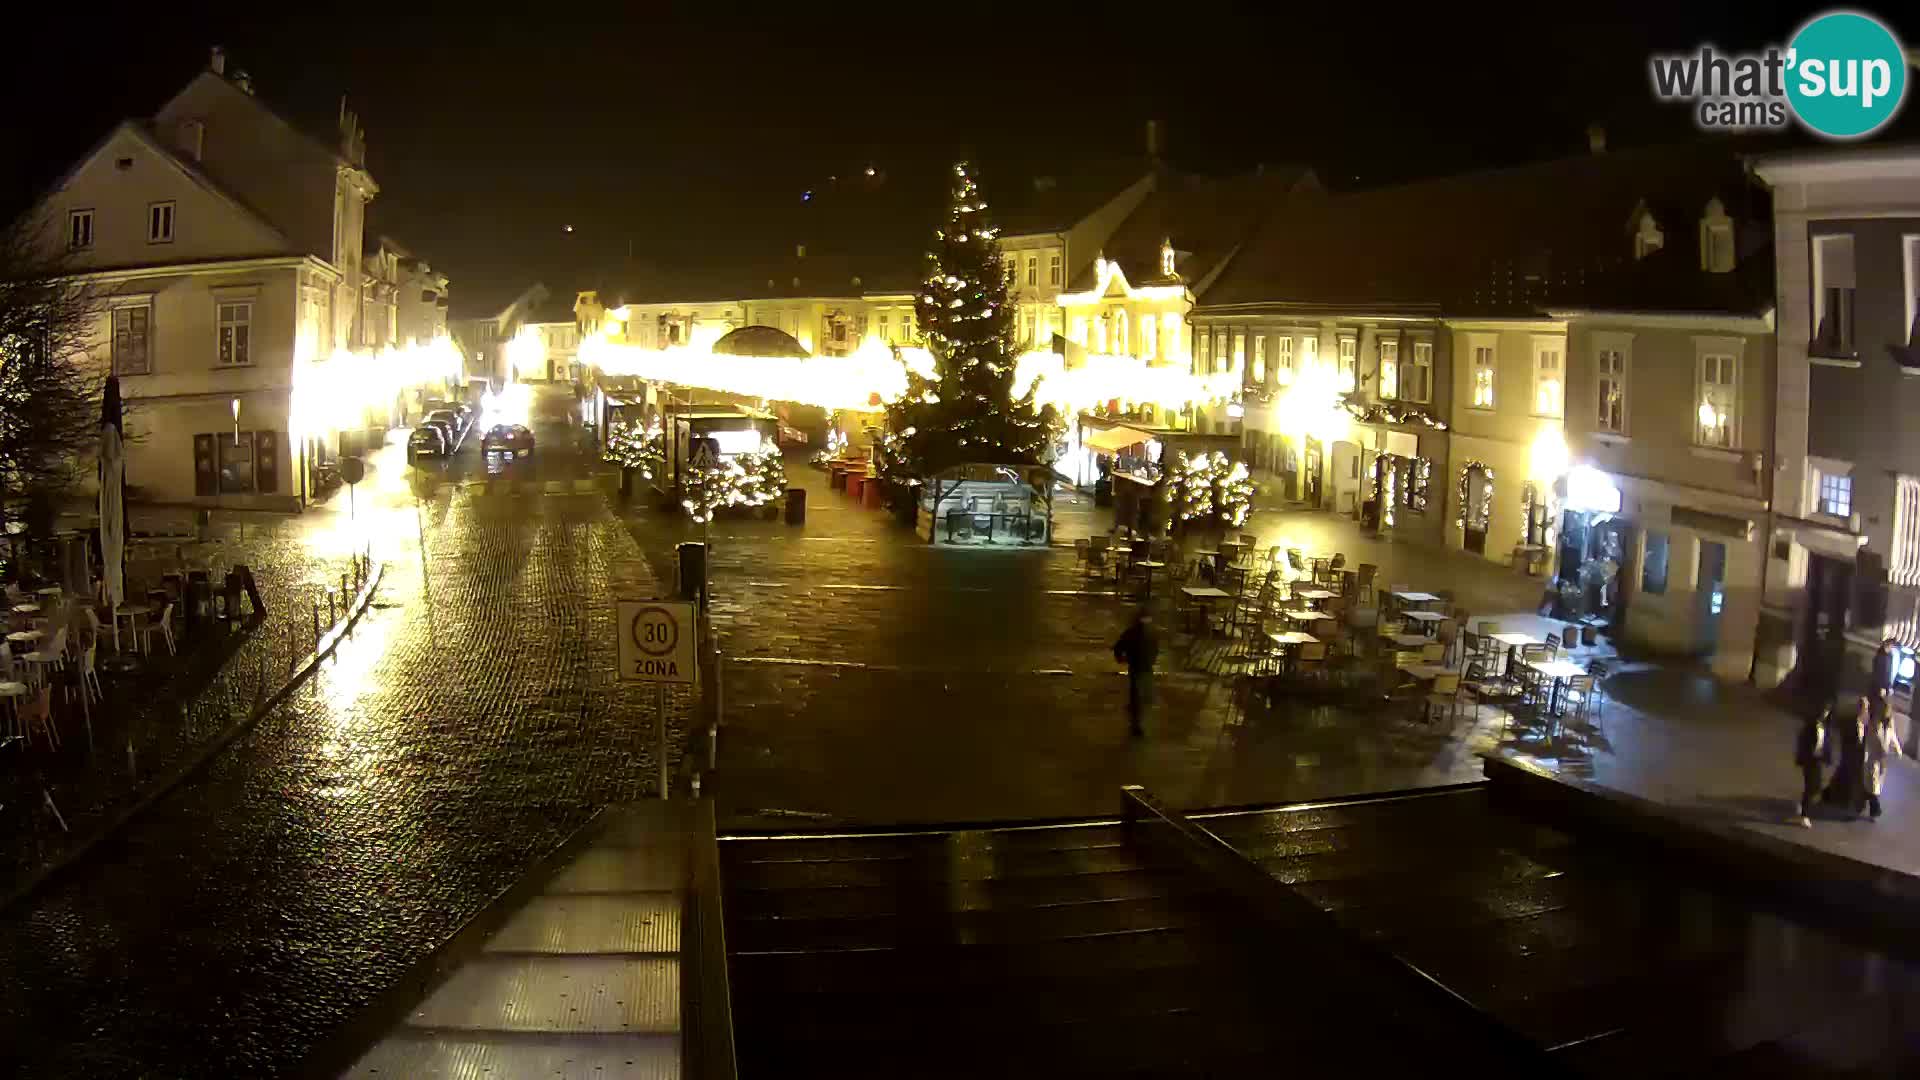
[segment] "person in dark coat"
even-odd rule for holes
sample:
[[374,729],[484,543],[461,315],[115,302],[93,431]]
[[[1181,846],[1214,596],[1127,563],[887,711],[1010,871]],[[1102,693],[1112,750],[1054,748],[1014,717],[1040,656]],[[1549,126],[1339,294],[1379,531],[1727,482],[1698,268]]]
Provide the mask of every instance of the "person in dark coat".
[[1866,787],[1865,768],[1866,764],[1865,731],[1868,710],[1864,697],[1838,703],[1830,712],[1830,728],[1835,744],[1837,763],[1823,795],[1823,802],[1838,806],[1851,816],[1857,816],[1865,805]]
[[1832,763],[1832,746],[1828,734],[1828,722],[1831,711],[1829,707],[1818,712],[1805,714],[1796,738],[1795,761],[1801,771],[1803,779],[1802,796],[1800,801],[1799,824],[1811,829],[1810,813],[1814,802],[1821,794],[1825,768]]
[[1116,660],[1127,664],[1129,679],[1128,709],[1130,733],[1136,736],[1144,735],[1143,720],[1152,703],[1154,670],[1160,645],[1150,611],[1141,607],[1133,621],[1114,644],[1113,651]]

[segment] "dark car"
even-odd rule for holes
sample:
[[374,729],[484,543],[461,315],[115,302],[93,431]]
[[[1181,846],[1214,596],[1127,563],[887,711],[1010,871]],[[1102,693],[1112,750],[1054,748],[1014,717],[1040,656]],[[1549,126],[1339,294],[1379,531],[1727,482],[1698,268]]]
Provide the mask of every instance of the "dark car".
[[518,458],[531,458],[535,444],[533,433],[523,425],[498,424],[492,427],[485,434],[482,441],[482,455],[499,455]]
[[427,424],[416,428],[409,435],[407,446],[407,458],[410,463],[422,457],[442,457],[446,455],[448,444],[445,431],[441,426],[434,424]]
[[450,435],[464,431],[465,427],[465,420],[455,410],[442,408],[428,413],[424,420],[425,424],[438,422],[444,424]]

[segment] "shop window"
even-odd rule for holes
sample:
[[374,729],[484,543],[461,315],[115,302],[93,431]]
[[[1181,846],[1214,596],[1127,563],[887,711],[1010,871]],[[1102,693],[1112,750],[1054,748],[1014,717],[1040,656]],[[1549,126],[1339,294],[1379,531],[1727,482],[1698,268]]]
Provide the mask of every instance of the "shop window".
[[219,494],[252,494],[256,489],[255,477],[254,432],[240,432],[237,437],[230,433],[213,435],[213,444],[217,462],[217,489]]
[[1424,513],[1428,504],[1431,483],[1432,463],[1430,459],[1423,457],[1410,459],[1406,467],[1407,477],[1402,494],[1404,505],[1409,511],[1416,513]]
[[1641,592],[1654,595],[1664,595],[1667,590],[1670,547],[1670,540],[1668,534],[1649,531],[1646,535],[1646,548],[1642,568]]

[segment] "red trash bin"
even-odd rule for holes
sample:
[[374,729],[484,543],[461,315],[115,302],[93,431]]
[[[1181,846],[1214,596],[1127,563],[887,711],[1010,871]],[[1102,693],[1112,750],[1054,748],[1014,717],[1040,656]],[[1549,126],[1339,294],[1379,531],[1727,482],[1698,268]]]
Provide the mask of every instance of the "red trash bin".
[[883,504],[883,489],[882,485],[877,477],[866,478],[862,493],[863,495],[862,504],[867,509],[880,509]]
[[846,485],[846,492],[857,501],[861,498],[864,484],[867,479],[863,473],[856,471],[848,471]]

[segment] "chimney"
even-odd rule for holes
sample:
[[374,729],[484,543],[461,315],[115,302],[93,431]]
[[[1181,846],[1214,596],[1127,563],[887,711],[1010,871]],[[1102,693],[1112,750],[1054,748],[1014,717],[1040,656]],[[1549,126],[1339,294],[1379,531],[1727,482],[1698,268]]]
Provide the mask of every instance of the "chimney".
[[1145,132],[1147,153],[1150,159],[1159,160],[1162,150],[1158,120],[1150,120],[1146,121]]
[[1586,130],[1587,139],[1590,152],[1594,155],[1599,155],[1606,152],[1606,132],[1603,126],[1596,124],[1590,124]]
[[251,96],[254,93],[250,75],[246,71],[236,70],[232,80],[233,84],[241,91]]
[[215,45],[210,50],[209,70],[214,74],[224,76],[226,59],[224,50],[221,46]]
[[190,118],[180,122],[177,129],[176,142],[178,148],[195,162],[199,162],[203,159],[205,126],[205,120],[197,118]]

